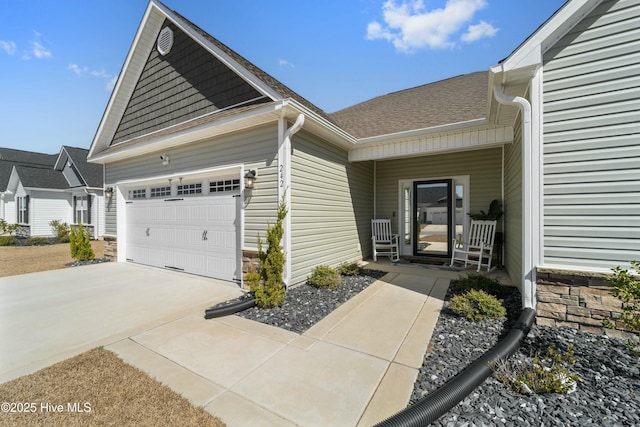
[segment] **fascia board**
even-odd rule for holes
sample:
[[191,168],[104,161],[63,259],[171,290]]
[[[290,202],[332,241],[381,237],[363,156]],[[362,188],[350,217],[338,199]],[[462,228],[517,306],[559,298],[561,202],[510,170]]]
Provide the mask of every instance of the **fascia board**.
[[53,189],[49,188],[31,187],[22,187],[26,190],[35,191],[47,192],[64,193],[68,193],[71,191],[68,189]]
[[115,103],[123,96],[120,92],[123,82],[129,73],[128,73],[132,59],[139,54],[144,56],[144,52],[140,52],[137,48],[143,35],[148,29],[148,22],[150,17],[154,10],[162,10],[154,0],[150,0],[129,50],[128,53],[108,102],[91,145],[88,156],[91,157],[96,151],[100,151],[108,147],[109,141],[105,141],[103,135],[105,128],[110,121],[111,113]]
[[103,154],[99,154],[88,160],[92,163],[99,163],[103,164],[129,157],[158,151],[163,149],[176,147],[176,146],[188,144],[194,141],[221,135],[217,130],[222,126],[236,123],[242,129],[242,122],[247,122],[247,128],[256,125],[255,119],[263,118],[265,123],[276,120],[279,115],[274,116],[274,112],[276,112],[282,108],[281,102],[277,104],[271,104],[263,108],[234,116],[223,120],[205,124],[198,127],[184,130],[173,134],[165,135],[137,144],[109,153]]
[[[62,164],[64,164],[70,156],[66,150],[67,149],[63,146],[60,151],[53,168],[57,170],[62,170],[63,166],[60,165],[62,158],[63,160],[63,155],[66,155]],[[60,169],[57,168],[60,167]]]
[[396,141],[399,139],[407,139],[432,134],[446,133],[467,128],[477,127],[487,124],[487,120],[483,118],[463,122],[459,122],[450,124],[401,132],[365,138],[359,139],[356,146],[357,147],[372,145],[377,145],[382,143]]
[[292,118],[301,113],[309,120],[304,122],[308,125],[310,123],[315,124],[318,129],[329,138],[331,143],[346,149],[349,149],[353,147],[357,144],[357,139],[352,136],[341,128],[327,120],[303,105],[294,99],[288,98],[283,101],[283,106],[287,112],[292,114]]
[[495,73],[501,72],[508,72],[509,70],[542,63],[542,56],[546,50],[550,48],[557,40],[563,36],[586,15],[590,12],[602,2],[602,0],[570,0],[564,5],[508,57],[499,64],[491,67],[491,71]]

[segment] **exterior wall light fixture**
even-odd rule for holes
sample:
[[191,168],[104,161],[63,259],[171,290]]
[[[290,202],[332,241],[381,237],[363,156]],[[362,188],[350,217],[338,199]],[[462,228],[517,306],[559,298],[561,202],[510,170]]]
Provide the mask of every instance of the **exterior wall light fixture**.
[[245,186],[246,189],[253,189],[255,186],[255,182],[257,179],[257,171],[255,170],[248,170],[245,174],[244,176]]

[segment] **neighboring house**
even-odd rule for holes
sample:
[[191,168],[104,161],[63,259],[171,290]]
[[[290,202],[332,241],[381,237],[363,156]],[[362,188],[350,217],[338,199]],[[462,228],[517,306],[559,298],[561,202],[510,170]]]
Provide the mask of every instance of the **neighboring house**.
[[[640,257],[640,63],[639,0],[570,0],[507,58],[491,69],[385,95],[332,114],[325,113],[157,0],[150,1],[91,147],[89,160],[105,165],[106,185],[115,191],[106,208],[107,234],[116,240],[118,260],[137,262],[241,282],[243,265],[256,255],[257,239],[274,220],[278,200],[285,200],[290,210],[285,223],[286,281],[289,285],[303,282],[314,266],[367,258],[371,253],[370,219],[390,218],[401,239],[402,256],[448,259],[454,234],[467,232],[469,213],[486,210],[493,199],[503,200],[505,214],[498,227],[504,234],[504,266],[515,283],[523,285],[525,303],[535,305],[536,272],[585,271],[602,272]],[[439,209],[447,207],[446,219],[439,218],[437,246],[417,224],[429,194],[436,194]],[[257,175],[253,189],[244,184],[254,171]]]
[[4,148],[0,148],[0,217],[9,223],[16,223],[20,225],[17,234],[24,237],[35,236],[53,236],[53,231],[49,224],[53,219],[72,224],[82,223],[89,226],[93,237],[97,238],[104,234],[103,166],[87,163],[87,149],[63,146],[58,155],[51,155]]

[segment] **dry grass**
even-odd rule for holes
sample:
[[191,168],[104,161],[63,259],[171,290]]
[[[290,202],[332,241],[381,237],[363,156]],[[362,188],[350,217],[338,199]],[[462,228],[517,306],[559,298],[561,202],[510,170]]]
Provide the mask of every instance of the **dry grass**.
[[[3,410],[0,416],[0,426],[30,425],[65,426],[93,426],[102,425],[127,426],[131,425],[152,426],[202,426],[225,427],[224,423],[200,408],[192,405],[187,400],[134,367],[125,363],[112,352],[98,348],[56,364],[37,372],[0,385],[0,402],[35,403],[35,413],[7,413]],[[51,408],[62,404],[62,411],[53,412]],[[75,403],[83,412],[70,411]]]
[[[65,265],[74,261],[70,254],[70,248],[68,243],[64,244],[60,244],[40,246],[0,246],[0,277],[65,268]],[[104,254],[103,247],[105,242],[101,240],[91,242],[96,258],[103,258]]]

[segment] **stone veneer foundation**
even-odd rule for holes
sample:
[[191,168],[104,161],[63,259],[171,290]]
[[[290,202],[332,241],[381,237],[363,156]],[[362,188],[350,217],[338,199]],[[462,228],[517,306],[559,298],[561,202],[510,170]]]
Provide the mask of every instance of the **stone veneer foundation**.
[[537,272],[537,313],[536,324],[543,326],[562,326],[585,330],[600,335],[605,334],[612,337],[637,339],[637,335],[627,332],[603,328],[602,319],[610,318],[615,322],[618,328],[624,328],[623,322],[619,320],[622,309],[622,302],[611,294],[611,287],[606,280],[611,274],[596,273],[540,268]]
[[116,237],[112,236],[103,236],[104,244],[104,257],[108,259],[113,262],[117,261],[117,241]]

